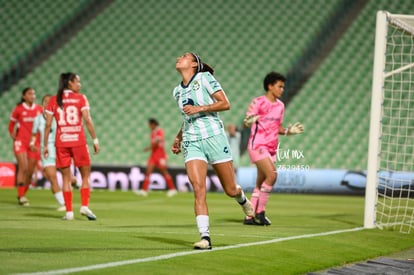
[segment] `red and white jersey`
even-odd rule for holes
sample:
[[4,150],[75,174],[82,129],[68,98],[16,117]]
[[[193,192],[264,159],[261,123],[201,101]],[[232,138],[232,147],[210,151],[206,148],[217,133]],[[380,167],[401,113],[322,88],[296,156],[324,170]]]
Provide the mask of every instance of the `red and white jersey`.
[[165,142],[164,133],[162,129],[163,128],[157,127],[155,129],[151,131],[151,137],[150,135],[151,141],[151,155],[163,158],[164,157],[165,159],[166,154],[164,146]]
[[13,111],[10,118],[9,129],[9,133],[12,134],[14,130],[15,125],[18,124],[18,128],[17,135],[16,139],[28,144],[30,141],[32,133],[33,122],[38,115],[43,113],[43,110],[41,106],[37,104],[33,104],[32,106],[29,106],[25,103],[21,103],[16,106]]
[[52,96],[46,109],[46,113],[51,114],[55,117],[57,123],[56,136],[56,147],[76,147],[86,145],[86,139],[82,122],[82,111],[89,108],[89,104],[86,96],[80,93],[76,93],[70,90],[65,90],[62,97],[63,103],[63,108],[59,107],[56,96]]

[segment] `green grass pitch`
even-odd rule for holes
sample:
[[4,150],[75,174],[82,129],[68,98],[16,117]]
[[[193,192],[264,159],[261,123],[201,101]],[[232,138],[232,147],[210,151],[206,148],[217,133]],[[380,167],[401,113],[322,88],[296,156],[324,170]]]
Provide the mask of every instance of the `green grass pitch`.
[[[222,193],[209,193],[210,229],[213,245],[213,250],[198,253],[192,249],[192,244],[199,239],[193,211],[193,193],[181,193],[169,199],[165,192],[157,191],[151,192],[148,197],[138,197],[134,193],[117,191],[113,192],[96,190],[91,193],[90,207],[98,217],[98,221],[89,221],[79,215],[80,193],[74,190],[75,221],[61,221],[63,213],[55,211],[57,205],[50,190],[30,190],[27,195],[31,204],[30,208],[17,205],[16,190],[0,189],[0,274],[32,273],[45,274],[62,274],[66,273],[87,274],[302,274],[388,254],[414,247],[414,234],[403,234],[389,230],[367,229],[339,233],[339,231],[362,227],[363,221],[364,198],[356,196],[340,196],[271,194],[266,212],[273,223],[270,227],[248,226],[242,224],[243,214],[240,206]],[[320,235],[324,232],[335,232],[329,235]]]

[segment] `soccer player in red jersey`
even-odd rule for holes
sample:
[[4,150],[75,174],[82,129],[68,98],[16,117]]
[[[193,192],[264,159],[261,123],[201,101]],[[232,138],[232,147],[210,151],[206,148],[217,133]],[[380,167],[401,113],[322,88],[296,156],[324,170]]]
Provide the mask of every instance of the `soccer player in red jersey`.
[[43,113],[43,110],[41,106],[35,103],[35,90],[30,87],[26,87],[22,92],[21,100],[14,109],[11,115],[8,130],[10,135],[13,140],[13,147],[18,166],[17,181],[18,203],[24,206],[29,206],[29,201],[25,196],[25,195],[30,185],[33,173],[37,163],[40,159],[39,140],[35,145],[36,150],[34,151],[30,150],[31,131],[32,131],[33,122],[37,115]]
[[52,124],[53,116],[56,120],[57,124],[55,144],[56,144],[56,166],[62,172],[63,184],[63,193],[66,209],[66,215],[62,218],[65,220],[74,220],[72,204],[72,190],[70,166],[73,158],[74,165],[79,168],[82,179],[82,183],[80,191],[81,195],[81,203],[80,214],[85,216],[90,220],[96,220],[94,213],[89,209],[90,187],[89,179],[91,170],[91,162],[86,138],[82,121],[84,121],[87,129],[93,141],[94,149],[95,154],[99,152],[99,143],[89,110],[90,108],[86,95],[80,93],[81,84],[80,77],[76,74],[69,72],[60,75],[58,91],[56,95],[51,97],[50,101],[45,111],[46,115],[46,124],[44,136],[44,157],[48,158],[48,150],[47,145]]
[[167,169],[167,156],[164,145],[165,143],[164,133],[158,122],[155,118],[150,118],[148,121],[148,125],[151,131],[150,141],[151,141],[150,146],[145,148],[144,151],[148,151],[151,150],[151,154],[149,158],[147,163],[147,167],[143,184],[141,189],[135,192],[138,195],[147,196],[150,180],[150,176],[155,167],[161,172],[165,179],[168,189],[167,196],[171,197],[177,194],[177,191],[173,182],[172,178]]

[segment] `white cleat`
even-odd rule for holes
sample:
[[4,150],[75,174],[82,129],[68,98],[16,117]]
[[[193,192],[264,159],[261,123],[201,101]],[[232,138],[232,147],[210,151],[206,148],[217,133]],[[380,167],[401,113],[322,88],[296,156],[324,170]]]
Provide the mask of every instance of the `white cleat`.
[[28,199],[24,196],[23,196],[19,198],[18,199],[18,203],[23,206],[29,206],[30,204]]
[[63,206],[58,207],[56,210],[60,212],[62,212],[66,211],[66,209],[65,205],[61,205]]
[[71,221],[74,220],[74,214],[71,210],[71,212],[66,212],[65,216],[62,217],[62,221],[63,220]]
[[172,190],[168,190],[167,193],[167,197],[172,197],[176,195],[177,194],[177,190],[175,189],[170,189]]
[[82,206],[80,210],[80,214],[87,217],[89,221],[90,220],[96,220],[97,218],[94,214],[88,207],[84,206]]
[[253,217],[255,216],[255,212],[252,205],[250,201],[246,198],[246,201],[242,204],[241,205],[246,216]]
[[205,250],[212,249],[211,242],[209,237],[203,237],[201,240],[193,244],[194,248],[194,249],[203,250]]
[[139,196],[142,196],[147,197],[148,196],[148,192],[144,190],[137,190],[133,192],[135,193],[135,194]]

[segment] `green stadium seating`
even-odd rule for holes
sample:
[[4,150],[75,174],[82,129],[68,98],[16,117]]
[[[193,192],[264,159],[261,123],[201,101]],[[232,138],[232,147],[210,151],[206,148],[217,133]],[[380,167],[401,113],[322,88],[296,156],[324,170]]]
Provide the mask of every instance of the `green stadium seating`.
[[[225,124],[234,123],[239,125],[252,98],[263,94],[262,79],[267,72],[274,70],[286,74],[341,1],[316,0],[312,1],[290,0],[277,1],[257,0],[224,1],[178,0],[166,1],[125,0],[115,1],[55,54],[0,98],[5,110],[0,117],[0,123],[6,130],[10,112],[20,96],[20,91],[26,86],[33,86],[37,91],[39,103],[43,94],[56,92],[59,73],[72,70],[81,76],[82,90],[87,95],[92,107],[91,111],[102,146],[101,154],[93,158],[93,163],[112,164],[136,164],[145,165],[148,154],[141,151],[149,142],[148,117],[157,117],[166,134],[166,146],[168,150],[181,124],[181,116],[172,97],[172,90],[181,80],[174,67],[176,57],[187,51],[197,51],[205,61],[215,67],[217,77],[231,101],[231,110],[220,114]],[[375,13],[379,8],[402,13],[413,9],[412,1],[371,0],[325,60],[286,108],[285,124],[301,121],[307,127],[304,135],[292,137],[281,137],[281,146],[285,149],[304,151],[305,158],[284,160],[280,164],[303,164],[315,168],[365,169],[368,144],[369,113],[374,37]],[[45,16],[40,19],[46,22],[33,33],[33,42],[45,33],[46,27],[56,24],[71,12],[73,8],[59,13],[59,16]],[[14,161],[10,142],[1,142],[0,147],[0,160]],[[51,14],[73,2],[46,0],[57,4],[41,6]],[[174,166],[183,166],[182,158],[169,153],[169,163]],[[22,28],[17,15],[7,19],[5,23]],[[241,159],[242,166],[250,166],[249,157],[245,153]],[[30,8],[14,9],[24,14],[32,14]],[[9,43],[19,44],[26,39],[17,38]],[[8,139],[7,132],[1,132],[1,140]],[[7,53],[8,60],[19,52]]]

